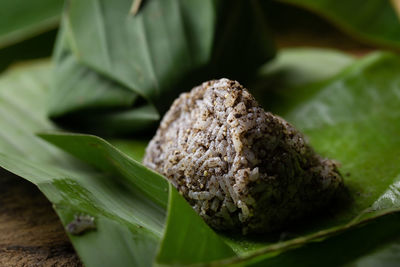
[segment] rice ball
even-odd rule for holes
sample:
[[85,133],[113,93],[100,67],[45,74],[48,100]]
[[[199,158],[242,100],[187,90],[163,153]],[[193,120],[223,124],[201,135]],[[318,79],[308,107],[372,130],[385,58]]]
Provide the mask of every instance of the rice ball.
[[173,104],[162,120],[158,130],[146,149],[144,164],[168,178],[201,217],[212,227],[219,230],[235,231],[240,230],[244,233],[264,233],[278,230],[290,223],[326,206],[344,183],[334,161],[322,158],[308,145],[303,135],[291,125],[280,117],[264,111],[249,92],[236,81],[221,79],[206,82],[187,93],[183,93]]

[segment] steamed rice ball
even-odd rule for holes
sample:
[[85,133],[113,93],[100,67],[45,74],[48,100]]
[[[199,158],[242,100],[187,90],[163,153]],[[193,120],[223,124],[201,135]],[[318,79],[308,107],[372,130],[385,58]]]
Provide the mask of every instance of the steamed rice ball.
[[326,206],[344,183],[334,161],[322,158],[309,146],[300,132],[280,117],[264,111],[249,92],[236,81],[221,79],[206,82],[187,93],[181,94],[164,117],[156,134],[147,147],[144,164],[168,178],[201,217],[213,228],[221,230],[240,230],[246,233],[263,233],[281,229],[289,223]]

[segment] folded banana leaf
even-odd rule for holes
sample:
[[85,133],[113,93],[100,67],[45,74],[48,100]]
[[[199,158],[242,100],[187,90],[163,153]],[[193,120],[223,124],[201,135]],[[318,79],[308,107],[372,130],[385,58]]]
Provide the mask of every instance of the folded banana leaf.
[[268,32],[260,1],[226,0],[158,0],[144,1],[138,13],[130,13],[132,0],[118,0],[114,1],[98,0],[78,1],[72,0],[67,3],[55,53],[55,80],[49,104],[49,115],[67,127],[74,127],[85,131],[111,135],[116,134],[138,132],[154,127],[155,123],[180,93],[208,79],[224,77],[233,77],[244,81],[252,77],[258,67],[274,56],[274,50]]

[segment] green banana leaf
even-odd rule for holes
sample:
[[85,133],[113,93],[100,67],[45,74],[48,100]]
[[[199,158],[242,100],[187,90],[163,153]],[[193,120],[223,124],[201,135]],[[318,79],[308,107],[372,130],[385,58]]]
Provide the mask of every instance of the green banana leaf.
[[[81,130],[103,134],[133,133],[139,130],[154,129],[154,123],[180,93],[208,79],[226,76],[248,79],[258,67],[274,55],[274,51],[259,1],[229,0],[152,0],[143,3],[138,14],[130,14],[131,0],[120,0],[112,1],[98,0],[78,1],[70,0],[66,8],[55,52],[55,81],[49,107],[49,115],[63,125],[77,127]],[[236,43],[235,49],[230,48],[232,43]],[[150,109],[154,109],[149,117]]]
[[[265,109],[275,112],[284,111],[291,107],[291,101],[301,99],[306,95],[303,91],[309,90],[317,83],[322,82],[334,76],[355,61],[355,58],[348,54],[338,52],[334,50],[319,48],[306,48],[286,48],[283,53],[278,53],[277,57],[260,68],[257,78],[251,83],[249,87],[254,96]],[[268,93],[268,97],[264,96]]]
[[[343,71],[325,81],[314,83],[311,90],[300,89],[304,91],[304,97],[297,101],[293,99],[291,108],[278,112],[306,133],[315,149],[325,156],[339,160],[352,201],[338,210],[329,210],[327,215],[311,219],[304,225],[288,229],[290,239],[269,237],[241,237],[218,235],[208,228],[173,189],[159,176],[101,139],[92,136],[64,134],[42,134],[44,138],[90,164],[83,164],[38,138],[34,133],[56,128],[46,117],[44,105],[49,91],[49,75],[52,69],[46,64],[38,64],[10,71],[0,78],[0,124],[0,166],[35,183],[52,202],[64,225],[73,220],[73,216],[80,213],[95,216],[97,229],[79,236],[69,235],[79,255],[87,266],[102,264],[148,265],[155,259],[161,264],[199,263],[211,260],[215,264],[258,264],[288,262],[296,260],[296,251],[307,250],[309,258],[317,250],[313,244],[334,244],[335,248],[347,243],[345,235],[358,236],[353,228],[367,221],[374,221],[379,217],[399,210],[399,201],[396,196],[400,171],[398,164],[399,153],[396,147],[400,146],[399,127],[399,84],[400,57],[391,54],[381,53],[371,55],[352,64]],[[140,148],[131,152],[138,160],[142,154],[143,142],[136,141]],[[126,151],[131,146],[128,141],[118,141],[112,142]],[[393,221],[388,219],[389,229],[396,231]],[[231,257],[233,253],[228,244],[238,256]],[[196,248],[204,252],[196,254]],[[347,252],[351,259],[352,250]]]
[[[384,266],[391,261],[385,261],[374,254],[385,249],[385,247],[389,246],[399,237],[400,233],[399,229],[400,215],[396,213],[384,217],[378,218],[367,224],[349,229],[345,232],[322,241],[318,240],[297,248],[280,254],[273,257],[260,257],[251,262],[247,262],[246,266],[321,266],[322,264],[325,266],[352,266],[362,262],[365,257],[376,263],[382,263],[373,266]],[[362,266],[370,266],[368,265],[359,265]]]
[[400,21],[395,8],[390,1],[372,0],[365,1],[361,0],[349,0],[345,1],[325,0],[276,0],[279,2],[296,6],[308,10],[325,18],[350,35],[364,42],[378,45],[392,47],[396,49],[400,49]]
[[35,1],[23,0],[15,0],[11,1],[0,1],[0,49],[14,44],[50,30],[56,28],[58,24],[64,1],[62,0],[39,0]]
[[285,48],[282,53],[279,53],[273,61],[267,63],[260,68],[256,83],[265,87],[271,87],[275,86],[274,91],[293,89],[291,93],[295,93],[297,87],[308,85],[312,83],[320,82],[332,77],[340,72],[346,67],[355,61],[355,58],[349,54],[343,53],[339,53],[338,51],[324,48],[309,48],[303,47],[299,48]]
[[36,1],[22,0],[10,1],[4,0],[0,2],[0,73],[14,63],[21,61],[47,57],[51,55],[53,49],[56,32],[64,1],[62,0],[40,0]]
[[49,109],[53,118],[66,113],[69,114],[60,121],[64,127],[78,128],[82,131],[89,132],[93,132],[104,135],[110,135],[121,132],[128,132],[140,129],[145,129],[155,125],[159,118],[157,110],[149,104],[145,105],[140,105],[134,109],[129,109],[137,99],[138,95],[122,86],[85,66],[78,62],[71,52],[70,48],[72,44],[70,42],[68,24],[63,20],[62,27],[59,33],[54,56],[54,60],[58,66],[54,74],[54,80],[52,89],[50,93]]
[[[399,261],[399,244],[400,236],[398,232],[397,232],[389,239],[382,243],[383,244],[366,255],[363,255],[352,261],[345,265],[348,266],[397,266]],[[379,230],[382,231],[382,228]]]

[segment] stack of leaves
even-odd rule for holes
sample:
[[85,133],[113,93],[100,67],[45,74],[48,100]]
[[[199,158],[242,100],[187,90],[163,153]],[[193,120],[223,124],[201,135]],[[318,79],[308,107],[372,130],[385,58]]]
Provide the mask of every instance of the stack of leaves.
[[129,13],[131,0],[104,1],[98,0],[88,1],[69,1],[66,7],[54,57],[55,63],[55,89],[51,95],[49,112],[51,117],[61,119],[63,124],[102,134],[117,134],[133,132],[153,126],[159,120],[160,116],[180,93],[207,79],[224,76],[245,80],[252,76],[260,65],[272,57],[274,53],[259,1],[201,0],[188,1],[158,0],[145,2],[139,13],[135,15]]
[[[94,218],[95,228],[80,235],[68,234],[85,266],[197,265],[201,264],[261,266],[309,265],[323,262],[328,265],[349,264],[388,264],[392,260],[399,262],[398,254],[400,210],[400,107],[400,55],[387,52],[376,52],[359,59],[335,51],[322,49],[282,49],[274,60],[259,67],[274,54],[259,1],[175,0],[144,0],[137,15],[130,14],[131,1],[71,0],[66,4],[52,65],[47,59],[5,71],[0,78],[0,167],[34,183],[52,203],[64,226],[73,221],[75,216],[84,215]],[[345,202],[327,209],[325,213],[275,235],[261,236],[230,236],[212,231],[166,179],[140,164],[147,141],[110,138],[112,134],[141,133],[155,124],[173,99],[182,91],[186,91],[201,80],[221,76],[247,81],[257,99],[265,108],[282,116],[304,132],[311,144],[321,155],[338,160],[350,198]],[[388,2],[368,1],[358,19],[342,10],[344,5],[330,1],[311,1],[301,1],[310,8],[321,11],[350,31],[357,31],[366,39],[398,46],[400,24]],[[58,125],[107,135],[108,141],[92,135],[65,133]],[[377,18],[379,31],[363,27],[371,14],[385,14]],[[151,133],[140,137],[149,140]],[[353,0],[347,5],[359,3]],[[57,126],[49,117],[57,120]]]

